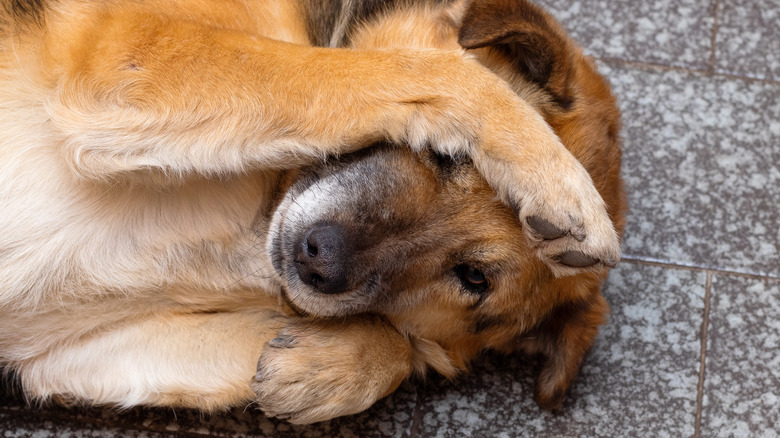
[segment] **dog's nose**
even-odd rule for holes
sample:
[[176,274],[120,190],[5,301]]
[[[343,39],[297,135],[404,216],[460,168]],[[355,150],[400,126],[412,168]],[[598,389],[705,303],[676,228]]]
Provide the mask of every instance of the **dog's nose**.
[[295,264],[299,277],[304,283],[313,287],[323,294],[337,294],[345,291],[348,285],[347,270],[347,246],[345,238],[345,230],[337,225],[327,224],[319,224],[312,227],[304,233],[303,237],[296,247],[294,255]]

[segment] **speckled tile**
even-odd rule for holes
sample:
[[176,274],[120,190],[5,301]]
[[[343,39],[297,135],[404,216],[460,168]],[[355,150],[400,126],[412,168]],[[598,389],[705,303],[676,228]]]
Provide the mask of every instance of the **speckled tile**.
[[512,436],[547,437],[626,437],[630,436],[681,437],[694,435],[696,403],[701,343],[698,335],[702,324],[706,275],[701,272],[667,269],[624,262],[611,274],[604,292],[613,309],[610,321],[602,330],[560,412],[553,414],[540,411],[532,400],[534,362],[519,356],[506,357],[490,355],[478,363],[472,373],[455,383],[439,383],[434,380],[421,390],[421,437],[507,437]]
[[26,438],[30,437],[41,438],[166,438],[173,438],[175,434],[133,429],[120,426],[107,426],[91,423],[85,423],[76,419],[60,418],[51,418],[47,416],[40,416],[35,413],[27,411],[0,411],[0,438]]
[[630,210],[623,248],[628,257],[780,277],[780,122],[780,84],[704,75],[677,70],[645,68],[609,62],[600,64],[601,71],[609,78],[622,107],[624,150],[623,174],[626,184]]
[[715,0],[660,0],[652,1],[630,0],[611,1],[601,0],[538,0],[539,4],[547,8],[585,49],[587,53],[598,56],[700,69],[708,69],[710,64],[715,11]]
[[725,276],[715,274],[712,285],[712,299],[708,337],[708,346],[702,420],[702,436],[713,437],[780,437],[780,281],[755,279]]
[[142,424],[152,428],[200,434],[212,436],[249,437],[300,437],[304,438],[325,437],[395,437],[408,436],[412,423],[415,403],[417,399],[416,388],[406,381],[396,392],[378,402],[368,410],[360,414],[311,425],[297,426],[284,422],[267,418],[255,410],[236,409],[225,414],[205,416],[193,411],[176,412],[176,416],[168,415],[156,415],[147,417]]
[[99,437],[123,436],[118,431],[129,437],[164,437],[173,434],[236,437],[303,437],[307,438],[324,437],[394,437],[409,436],[416,400],[416,388],[406,381],[398,391],[380,401],[368,410],[360,414],[311,425],[297,426],[265,417],[258,410],[238,408],[225,413],[208,415],[192,410],[135,408],[119,412],[114,409],[46,407],[42,408],[27,407],[18,397],[5,395],[0,404],[0,432],[7,428],[12,437],[25,435],[13,435],[18,431],[40,431],[45,438],[50,430],[74,431],[72,436]]
[[720,72],[772,80],[780,81],[780,0],[720,0],[718,19],[718,32],[716,42],[716,69]]

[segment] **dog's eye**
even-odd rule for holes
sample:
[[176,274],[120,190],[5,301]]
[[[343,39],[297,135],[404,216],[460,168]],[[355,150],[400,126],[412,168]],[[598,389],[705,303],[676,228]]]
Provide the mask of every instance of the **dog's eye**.
[[431,150],[429,159],[439,176],[446,179],[452,177],[457,174],[459,170],[465,166],[470,164],[471,160],[467,157],[457,156],[453,156],[432,151]]
[[432,152],[432,157],[433,161],[441,170],[449,172],[459,164],[456,161],[453,157],[449,155],[436,152]]
[[490,283],[486,275],[478,269],[469,265],[463,264],[455,267],[455,272],[462,284],[464,288],[471,292],[480,294],[486,292],[490,287]]

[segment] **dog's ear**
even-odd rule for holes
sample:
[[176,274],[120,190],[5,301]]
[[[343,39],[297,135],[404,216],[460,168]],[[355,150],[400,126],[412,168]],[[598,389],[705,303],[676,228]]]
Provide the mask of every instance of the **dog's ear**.
[[569,89],[574,66],[574,47],[553,17],[540,8],[525,0],[474,0],[468,5],[459,30],[458,41],[461,46],[467,49],[490,47],[505,56],[524,77],[550,93],[552,98],[562,107],[567,108],[572,104],[573,96]]
[[598,286],[594,286],[593,293],[589,299],[566,304],[555,308],[539,326],[526,336],[523,343],[527,352],[540,353],[545,357],[540,374],[537,379],[535,391],[535,400],[540,407],[546,410],[554,410],[560,408],[567,390],[578,373],[582,360],[591,347],[598,332],[598,327],[605,323],[609,307],[603,297],[598,291]]

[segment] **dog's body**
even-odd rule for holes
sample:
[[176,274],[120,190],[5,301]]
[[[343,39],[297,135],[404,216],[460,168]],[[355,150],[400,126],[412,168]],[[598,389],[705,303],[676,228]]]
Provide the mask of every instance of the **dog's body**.
[[[10,0],[0,12],[0,364],[16,373],[29,396],[121,405],[169,405],[217,409],[256,400],[266,413],[305,423],[359,411],[391,391],[415,369],[430,367],[452,376],[484,348],[544,353],[548,359],[537,386],[537,401],[547,409],[558,406],[607,310],[598,288],[606,266],[616,263],[624,203],[619,179],[618,116],[606,84],[550,18],[524,1],[426,2],[158,1]],[[373,149],[322,162],[324,157],[353,152],[373,144]],[[466,56],[458,44],[476,51]]]

